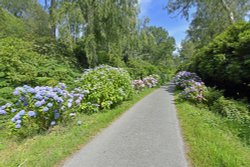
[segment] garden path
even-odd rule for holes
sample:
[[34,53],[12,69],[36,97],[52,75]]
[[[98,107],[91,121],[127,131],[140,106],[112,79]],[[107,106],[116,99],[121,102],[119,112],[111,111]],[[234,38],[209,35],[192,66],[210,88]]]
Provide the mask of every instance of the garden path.
[[168,87],[161,87],[140,101],[118,119],[112,123],[109,127],[105,129],[89,143],[67,160],[65,162],[63,166],[66,167],[184,167],[188,166],[185,156],[183,141],[181,135],[175,107],[173,99],[173,86],[169,85]]

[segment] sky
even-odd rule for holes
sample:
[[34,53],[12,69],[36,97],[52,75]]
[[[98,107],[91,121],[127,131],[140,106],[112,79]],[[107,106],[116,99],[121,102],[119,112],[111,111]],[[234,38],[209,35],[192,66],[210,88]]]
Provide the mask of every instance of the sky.
[[164,10],[164,6],[166,6],[167,2],[167,0],[139,0],[140,4],[140,11],[139,18],[141,19],[147,16],[150,20],[149,25],[160,27],[162,27],[168,31],[170,35],[171,36],[175,38],[177,47],[180,47],[181,42],[185,37],[186,36],[185,32],[188,28],[189,24],[189,22],[184,19],[184,18],[180,16],[176,16],[176,14],[171,14],[170,16],[165,8]]

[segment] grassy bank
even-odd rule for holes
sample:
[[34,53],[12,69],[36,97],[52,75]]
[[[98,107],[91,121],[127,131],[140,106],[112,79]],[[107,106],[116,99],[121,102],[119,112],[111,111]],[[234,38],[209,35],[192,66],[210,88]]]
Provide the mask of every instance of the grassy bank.
[[[82,114],[77,116],[77,120],[65,127],[58,126],[54,127],[51,131],[46,134],[40,135],[24,140],[20,142],[11,140],[7,142],[7,138],[0,134],[1,147],[0,150],[0,167],[28,166],[45,167],[53,166],[60,163],[62,160],[70,155],[85,144],[102,129],[106,127],[115,119],[131,107],[137,102],[144,97],[156,89],[147,89],[139,94],[135,95],[131,100],[123,102],[122,104],[111,110],[89,115]],[[75,122],[82,121],[80,125]]]
[[177,102],[176,106],[178,111],[178,115],[182,129],[184,138],[186,143],[188,152],[188,156],[191,162],[194,167],[246,167],[250,166],[250,148],[236,136],[230,128],[230,123],[224,118],[206,109],[202,109],[198,107],[187,102]]

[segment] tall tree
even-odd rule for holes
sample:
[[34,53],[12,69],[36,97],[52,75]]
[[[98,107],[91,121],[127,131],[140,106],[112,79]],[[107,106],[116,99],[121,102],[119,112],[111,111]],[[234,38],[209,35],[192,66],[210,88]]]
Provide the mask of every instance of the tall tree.
[[114,59],[122,59],[123,49],[126,44],[126,39],[129,38],[130,33],[134,30],[136,25],[137,7],[137,0],[129,0],[125,1],[115,0],[107,0],[103,1],[97,0],[87,0],[83,1],[79,0],[78,2],[84,19],[85,24],[84,36],[86,52],[90,65],[94,66],[99,63],[97,54],[107,53],[107,59],[111,60]]
[[44,11],[42,7],[37,1],[38,0],[0,0],[0,6],[4,9],[8,11],[9,13],[23,21],[29,28],[27,30],[28,33],[37,36],[35,35],[42,36],[47,36],[49,32],[48,31],[48,14]]
[[177,12],[182,15],[187,19],[189,19],[190,13],[190,9],[192,8],[196,10],[194,13],[192,21],[190,27],[188,31],[188,37],[194,42],[198,42],[202,46],[207,43],[217,35],[226,29],[230,25],[240,20],[243,20],[250,8],[250,0],[221,0],[217,1],[209,0],[170,0],[168,2],[167,9],[169,13],[173,13]]

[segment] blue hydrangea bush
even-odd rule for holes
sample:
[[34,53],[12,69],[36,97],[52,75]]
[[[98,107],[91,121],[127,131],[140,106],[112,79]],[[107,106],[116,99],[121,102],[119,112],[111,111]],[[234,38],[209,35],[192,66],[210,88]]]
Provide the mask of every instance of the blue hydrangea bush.
[[189,72],[185,71],[180,71],[182,72],[177,73],[173,80],[173,82],[176,86],[179,89],[183,91],[179,93],[179,97],[182,99],[188,100],[196,103],[197,102],[202,102],[206,101],[204,95],[207,90],[207,88],[203,82],[202,82],[200,77],[199,77],[194,73]]
[[88,91],[77,88],[70,92],[65,89],[67,87],[62,83],[55,87],[43,86],[31,87],[26,85],[22,87],[17,87],[13,93],[14,96],[18,97],[18,101],[13,104],[8,103],[2,106],[1,107],[0,114],[11,119],[9,126],[13,129],[19,129],[21,128],[41,130],[47,130],[49,127],[54,126],[60,122],[67,121],[71,116],[75,115],[75,112],[79,110],[80,105]]

